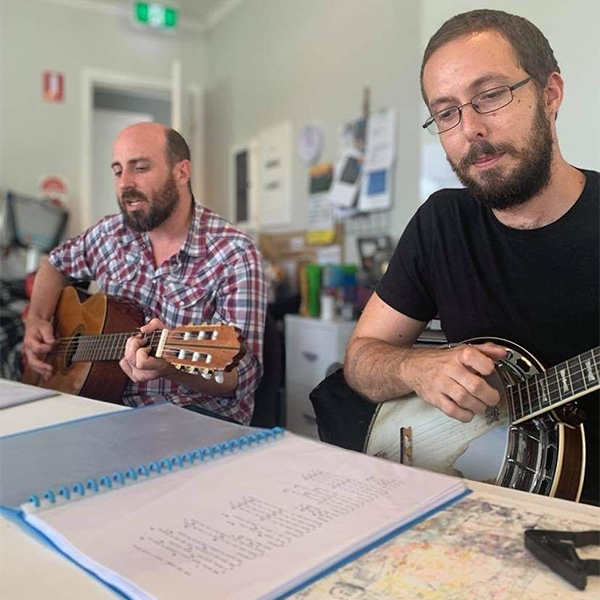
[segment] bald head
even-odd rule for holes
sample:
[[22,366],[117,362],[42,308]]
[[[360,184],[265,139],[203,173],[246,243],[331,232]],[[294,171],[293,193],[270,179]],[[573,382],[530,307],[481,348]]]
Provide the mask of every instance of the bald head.
[[[190,150],[184,138],[175,130],[159,123],[151,122],[141,122],[129,126],[123,129],[116,138],[114,146],[115,154],[118,150],[127,149],[129,154],[140,155],[156,155],[161,153],[166,160],[167,166],[171,169],[178,163],[182,161],[190,162]],[[187,187],[191,194],[191,181],[188,181]]]

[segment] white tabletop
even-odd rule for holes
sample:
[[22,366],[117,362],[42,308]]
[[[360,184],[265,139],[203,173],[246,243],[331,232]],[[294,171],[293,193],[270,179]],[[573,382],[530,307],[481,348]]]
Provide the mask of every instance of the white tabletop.
[[[55,551],[33,539],[16,524],[4,518],[0,518],[0,598],[4,600],[40,598],[68,600],[114,600],[116,596],[110,589],[96,580]],[[118,410],[129,410],[125,407],[65,394],[58,394],[51,397],[0,410],[0,436],[8,435],[36,428]],[[0,468],[11,468],[3,463],[0,455]]]
[[[33,538],[17,524],[4,518],[0,518],[0,599],[5,600],[27,600],[34,598],[69,600],[114,600],[116,596],[111,590],[55,551]],[[7,435],[35,428],[109,412],[128,409],[116,405],[63,394],[0,410],[0,435]],[[553,517],[556,524],[562,520],[577,518],[589,528],[600,528],[600,509],[565,501],[533,495],[479,483],[468,482],[474,493],[470,497],[488,501],[497,502],[499,506],[520,507],[532,514],[536,512]],[[309,600],[329,600],[334,598],[334,589],[339,581],[359,576],[369,565],[368,555],[329,575],[296,596]],[[586,592],[580,592],[541,567],[539,582],[544,589],[543,598],[600,598],[600,577],[590,577]],[[387,599],[381,587],[374,597]],[[386,558],[385,551],[380,548],[372,552],[381,552],[382,561]],[[477,556],[472,559],[472,568],[477,571]],[[518,596],[532,600],[539,595]],[[2,465],[0,456],[0,468],[10,468],[9,465]],[[436,581],[430,581],[431,588],[435,589]],[[477,598],[501,597],[481,595]],[[370,597],[366,588],[364,598]],[[398,538],[411,534],[410,530]],[[597,557],[597,553],[586,557]]]

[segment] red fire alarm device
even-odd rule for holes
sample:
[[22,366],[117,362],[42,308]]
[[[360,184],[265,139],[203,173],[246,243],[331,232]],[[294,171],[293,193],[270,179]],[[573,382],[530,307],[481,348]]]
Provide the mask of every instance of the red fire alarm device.
[[43,71],[43,97],[46,102],[62,102],[64,99],[64,75],[65,74],[53,71]]

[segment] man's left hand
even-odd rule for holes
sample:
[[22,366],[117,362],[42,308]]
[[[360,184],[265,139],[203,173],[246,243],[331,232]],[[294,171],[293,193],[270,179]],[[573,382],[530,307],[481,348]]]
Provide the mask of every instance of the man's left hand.
[[124,357],[119,363],[120,366],[130,379],[136,383],[148,381],[163,377],[166,377],[177,372],[175,368],[163,359],[150,356],[151,348],[147,343],[146,335],[160,329],[166,329],[165,325],[159,319],[155,318],[139,329],[141,333],[128,339],[126,344]]

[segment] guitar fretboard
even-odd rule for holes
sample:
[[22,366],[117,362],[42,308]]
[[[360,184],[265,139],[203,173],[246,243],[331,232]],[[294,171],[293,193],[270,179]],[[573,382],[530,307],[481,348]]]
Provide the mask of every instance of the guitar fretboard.
[[548,411],[588,393],[600,387],[599,381],[600,347],[592,349],[527,379],[508,389],[509,409],[511,413],[511,421],[515,423]]
[[[62,339],[58,342],[64,347],[64,351],[68,353],[70,362],[77,362],[118,361],[124,356],[126,343],[129,338],[137,334],[139,332],[126,332],[121,333],[84,336],[80,336],[68,339]],[[149,344],[152,350],[156,350],[162,332],[159,330],[151,333],[148,337]]]

